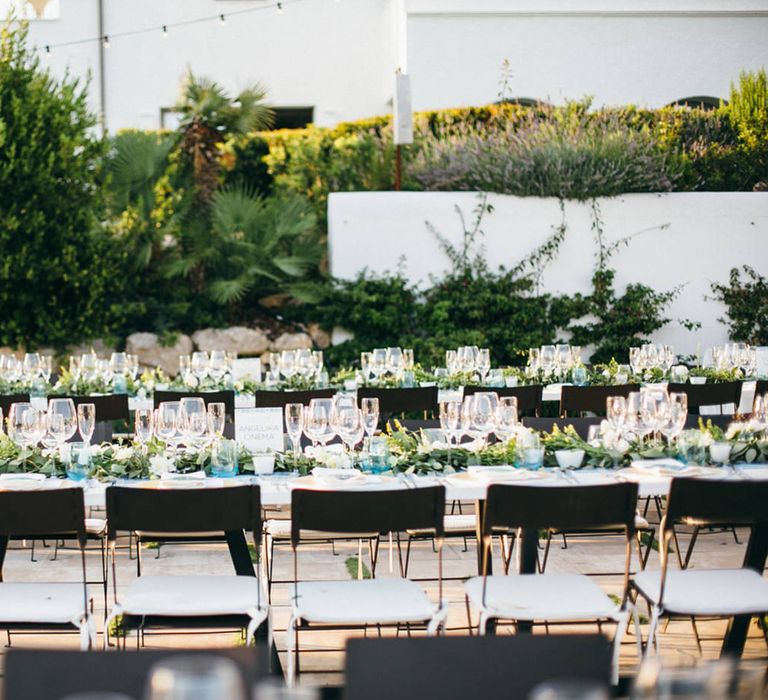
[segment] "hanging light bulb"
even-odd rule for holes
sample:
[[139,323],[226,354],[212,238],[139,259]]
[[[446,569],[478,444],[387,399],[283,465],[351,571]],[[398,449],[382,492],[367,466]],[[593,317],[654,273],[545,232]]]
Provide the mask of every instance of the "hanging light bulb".
[[219,15],[219,19],[221,26],[226,26],[226,19],[224,14],[223,13]]
[[277,13],[280,15],[284,14],[283,13],[283,9],[282,4],[281,2],[277,2]]
[[105,49],[106,49],[110,48],[110,44],[109,37],[108,35],[104,35],[102,40],[102,44]]
[[163,25],[162,28],[162,34],[164,38],[167,38],[169,34],[167,25]]

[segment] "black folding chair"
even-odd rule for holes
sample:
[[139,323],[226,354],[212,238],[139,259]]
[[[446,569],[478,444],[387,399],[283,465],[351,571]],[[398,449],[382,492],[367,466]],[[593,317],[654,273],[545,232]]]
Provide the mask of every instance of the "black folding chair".
[[[661,617],[725,617],[762,615],[768,613],[768,582],[762,576],[768,542],[768,480],[750,480],[734,481],[682,478],[672,480],[665,513],[660,526],[660,543],[661,571],[646,570],[635,575],[632,582],[634,589],[648,601],[652,615],[646,653],[652,644],[658,647],[658,627]],[[738,569],[695,569],[669,570],[669,549],[675,525],[682,523],[704,526],[745,526],[753,528],[743,567]]]
[[438,411],[438,389],[435,385],[430,387],[400,388],[362,388],[358,390],[357,395],[358,406],[361,405],[364,398],[377,398],[379,402],[380,425],[384,425],[391,416],[399,414],[423,412],[424,420]]
[[673,383],[668,383],[668,393],[686,393],[688,402],[688,413],[693,414],[699,414],[701,407],[719,407],[720,415],[724,414],[723,407],[729,405],[733,405],[733,413],[738,412],[743,382],[738,381],[734,382],[709,383],[705,384]]
[[753,410],[754,408],[755,401],[758,396],[763,396],[768,394],[768,380],[757,380],[756,383],[755,396],[755,400],[753,400]]
[[495,392],[500,397],[512,396],[517,398],[519,416],[538,416],[541,410],[543,385],[527,385],[529,386],[507,387],[489,387],[467,386],[464,389],[464,396],[468,396],[480,392]]
[[9,632],[26,630],[77,630],[80,634],[81,648],[88,649],[96,640],[90,622],[90,609],[87,585],[85,553],[86,535],[83,490],[78,487],[32,491],[0,491],[0,581],[2,581],[2,567],[10,537],[54,538],[65,536],[76,538],[81,552],[82,581],[78,583],[44,582],[0,583],[0,628]]
[[[468,616],[471,606],[480,613],[478,631],[484,635],[488,626],[502,620],[529,623],[538,621],[553,622],[589,622],[612,621],[617,624],[613,654],[613,682],[617,684],[620,644],[625,632],[632,608],[628,598],[632,541],[635,533],[635,515],[638,487],[634,482],[604,485],[552,487],[509,485],[492,485],[488,488],[485,512],[481,527],[483,551],[483,575],[470,579],[465,585]],[[622,528],[625,533],[625,558],[623,594],[619,604],[615,603],[589,576],[578,574],[527,574],[508,576],[487,576],[492,535],[514,528],[533,530],[554,529],[562,531],[608,528]]]
[[33,650],[11,649],[6,652],[5,665],[5,700],[59,700],[70,695],[112,693],[118,693],[134,700],[145,699],[146,685],[151,669],[158,663],[180,656],[203,660],[213,657],[229,659],[237,665],[245,689],[249,689],[269,674],[267,649],[260,645],[247,648],[148,650],[137,653],[82,652],[65,650]]
[[119,627],[124,636],[128,630],[138,629],[137,645],[146,630],[160,628],[191,628],[232,627],[247,630],[245,642],[250,643],[258,626],[267,618],[268,608],[261,589],[261,584],[251,565],[247,575],[223,576],[138,576],[119,597],[117,589],[115,547],[118,531],[133,531],[140,530],[188,536],[199,532],[225,534],[232,554],[235,540],[245,547],[243,531],[251,531],[258,561],[262,522],[259,486],[250,485],[193,490],[168,488],[130,487],[108,487],[106,494],[109,546],[112,564],[112,574],[115,603],[105,623],[105,643],[110,623],[120,617]]
[[483,698],[489,700],[526,700],[534,688],[542,682],[560,680],[593,682],[604,687],[608,694],[611,668],[611,645],[603,635],[564,635],[550,636],[518,635],[514,636],[354,639],[348,640],[346,662],[346,699],[351,700],[463,700],[469,698]]
[[225,407],[225,423],[223,435],[231,440],[235,438],[234,416],[235,414],[235,396],[234,391],[200,392],[156,391],[153,396],[154,407],[156,408],[163,402],[175,402],[187,397],[202,398],[207,408],[209,403],[224,403]]
[[[444,605],[442,575],[443,514],[445,503],[445,488],[437,487],[375,491],[319,491],[296,489],[292,492],[291,540],[294,563],[294,591],[291,617],[287,628],[288,678],[291,683],[299,669],[299,631],[313,629],[341,629],[390,626],[426,627],[428,634],[436,634],[444,624],[447,610]],[[342,533],[375,532],[382,534],[401,531],[409,528],[431,529],[436,539],[438,578],[438,605],[434,604],[416,583],[402,578],[332,581],[299,581],[298,551],[302,530]]]
[[634,384],[595,386],[587,386],[583,387],[566,385],[562,386],[560,406],[560,417],[565,417],[572,413],[590,412],[600,415],[606,415],[606,399],[611,396],[621,396],[626,397],[632,392],[639,391],[639,385]]

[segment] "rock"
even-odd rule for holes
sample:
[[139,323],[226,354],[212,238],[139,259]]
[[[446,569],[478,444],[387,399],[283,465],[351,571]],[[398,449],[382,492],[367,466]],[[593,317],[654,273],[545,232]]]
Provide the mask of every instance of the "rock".
[[318,323],[310,323],[307,328],[308,332],[312,339],[315,346],[322,350],[327,349],[331,344],[331,338],[328,332],[326,332]]
[[312,338],[306,333],[283,333],[272,342],[270,350],[280,352],[288,350],[305,349],[311,349],[313,346]]
[[151,367],[158,367],[170,376],[174,376],[178,373],[179,365],[179,356],[190,354],[193,350],[193,344],[190,337],[183,334],[179,335],[174,345],[170,346],[161,346],[157,335],[153,333],[133,333],[126,339],[126,352],[137,355],[141,365]]
[[70,348],[68,352],[69,355],[77,356],[88,353],[95,352],[98,357],[105,359],[109,359],[112,353],[117,350],[114,346],[106,344],[103,339],[95,339],[95,340],[81,343]]
[[199,350],[209,352],[213,350],[222,350],[236,353],[240,356],[246,356],[250,357],[259,356],[269,348],[269,338],[264,330],[244,327],[231,327],[223,329],[217,329],[211,328],[199,330],[193,334],[192,339]]

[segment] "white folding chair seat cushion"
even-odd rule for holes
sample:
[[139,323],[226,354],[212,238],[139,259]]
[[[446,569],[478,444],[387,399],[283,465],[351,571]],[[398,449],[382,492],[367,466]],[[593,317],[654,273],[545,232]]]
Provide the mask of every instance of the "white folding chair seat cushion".
[[[444,516],[444,529],[446,534],[460,534],[474,535],[476,531],[476,518],[474,514],[450,514]],[[431,530],[417,529],[408,529],[407,534],[414,536],[428,536],[432,534]]]
[[87,611],[84,596],[83,585],[78,583],[0,583],[0,623],[43,623],[80,625],[87,615]]
[[[339,533],[310,530],[301,530],[301,540],[327,540],[340,539],[344,540],[361,539],[371,539],[379,536],[379,534],[374,532],[360,533]],[[266,521],[265,526],[265,533],[275,540],[290,540],[291,534],[291,521],[287,519],[271,519]]]
[[439,612],[439,608],[416,583],[406,579],[372,579],[359,581],[312,581],[299,583],[297,597],[293,603],[293,618],[305,621],[332,624],[391,624],[401,622],[420,622],[433,620]]
[[[668,571],[666,580],[662,605],[665,612],[696,616],[729,616],[745,614],[758,614],[768,612],[768,581],[752,569],[687,569]],[[646,571],[634,575],[634,584],[641,594],[654,604],[658,602],[660,589],[661,571]]]
[[256,577],[248,576],[142,576],[134,580],[120,596],[118,606],[122,614],[170,616],[213,616],[246,614],[265,605],[264,591],[259,591],[260,583]]
[[106,535],[107,527],[107,521],[103,518],[85,518],[86,534],[93,536],[101,536]]
[[622,620],[627,616],[591,578],[577,574],[524,574],[526,575],[488,576],[485,602],[483,606],[483,577],[474,577],[465,582],[465,592],[472,606],[483,613],[484,617],[514,620],[531,620],[570,621],[602,619]]

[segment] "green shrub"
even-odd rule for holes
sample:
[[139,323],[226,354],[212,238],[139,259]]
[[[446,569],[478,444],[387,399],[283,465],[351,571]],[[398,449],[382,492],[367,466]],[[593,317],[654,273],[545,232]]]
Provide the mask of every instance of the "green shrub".
[[754,345],[768,345],[768,280],[748,265],[743,267],[744,279],[742,279],[742,272],[737,268],[731,269],[728,283],[713,283],[712,288],[715,299],[727,306],[727,319],[719,319],[728,326],[729,336],[734,341],[747,342]]
[[102,210],[103,199],[98,177],[105,145],[92,135],[97,123],[87,106],[86,89],[68,75],[59,81],[41,67],[35,52],[26,47],[27,25],[10,21],[0,31],[0,146],[3,156],[0,161],[0,306],[4,317],[0,330],[0,344],[33,348],[40,345],[61,346],[108,332],[111,322],[109,307],[102,302],[109,294],[112,277],[109,239],[98,232],[98,218]]

